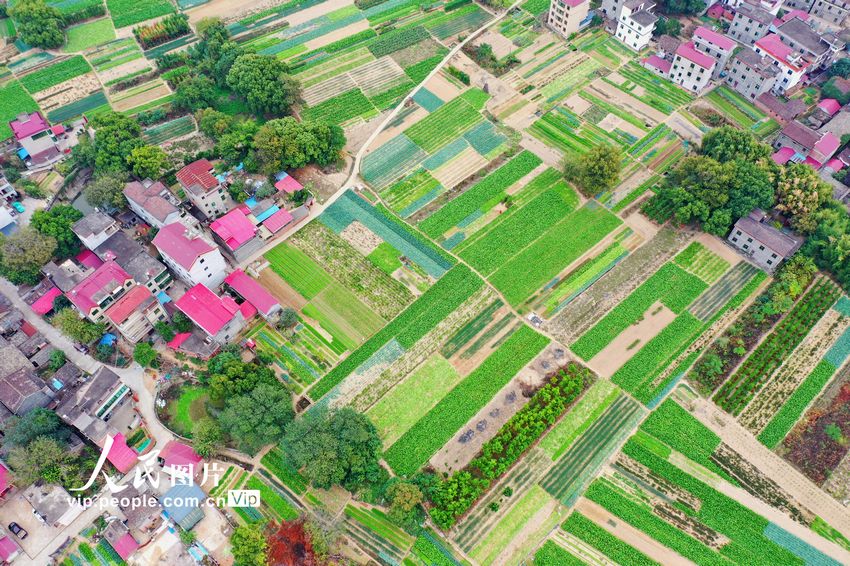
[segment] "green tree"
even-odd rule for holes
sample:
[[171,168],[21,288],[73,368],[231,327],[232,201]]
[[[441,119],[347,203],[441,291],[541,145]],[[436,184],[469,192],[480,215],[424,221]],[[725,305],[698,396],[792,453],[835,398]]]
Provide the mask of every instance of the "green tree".
[[15,284],[36,284],[40,278],[40,268],[52,258],[57,248],[56,240],[52,237],[41,233],[31,226],[24,226],[12,235],[4,238],[0,238],[0,263],[4,275]]
[[50,355],[50,361],[49,366],[52,371],[57,371],[65,365],[66,359],[65,353],[61,350],[53,350]]
[[55,314],[52,320],[53,325],[73,339],[83,344],[88,344],[103,336],[106,331],[106,326],[101,323],[92,323],[82,318],[72,309],[66,308]]
[[704,136],[700,148],[699,153],[704,156],[710,157],[722,163],[734,160],[740,160],[753,162],[769,158],[772,152],[769,146],[760,142],[751,132],[735,128],[731,126],[724,126],[712,130]]
[[836,85],[836,81],[842,77],[834,76],[825,83],[821,89],[821,98],[835,98],[842,106],[850,102],[850,92],[845,92]]
[[581,192],[587,196],[592,196],[609,188],[618,182],[622,156],[621,150],[617,147],[604,144],[600,144],[591,148],[588,152],[577,157],[569,157],[564,160],[564,174],[567,179],[577,185]]
[[92,161],[91,165],[97,174],[110,172],[126,174],[130,167],[127,160],[133,150],[145,146],[142,136],[141,128],[136,120],[123,114],[114,112],[96,115],[89,124],[95,129],[92,151],[82,151],[78,157],[83,164],[88,160]]
[[197,539],[197,536],[195,532],[181,529],[179,535],[179,537],[182,543],[187,546],[191,546]]
[[389,505],[389,516],[391,520],[404,527],[414,527],[418,521],[421,505],[424,498],[421,489],[413,483],[404,481],[396,481],[387,488],[386,495]]
[[119,208],[123,206],[125,202],[125,198],[123,194],[123,190],[125,186],[125,179],[122,174],[108,173],[98,177],[89,183],[84,187],[83,192],[87,202],[92,206],[105,209]]
[[14,416],[8,419],[2,428],[4,442],[9,446],[25,446],[37,438],[42,437],[49,437],[61,442],[66,441],[69,436],[69,431],[54,411],[40,407],[32,410],[20,417]]
[[170,325],[163,321],[159,321],[154,325],[154,329],[166,342],[170,342],[175,336],[175,332]]
[[228,399],[219,419],[221,426],[242,451],[249,454],[255,454],[265,445],[279,442],[283,436],[286,425],[292,421],[294,415],[290,393],[278,383],[274,385],[268,384],[261,384],[248,393],[237,397]]
[[235,126],[236,121],[233,117],[212,108],[205,108],[195,112],[195,118],[198,123],[200,131],[212,139],[217,140],[223,135],[231,131]]
[[262,524],[258,523],[240,525],[235,529],[230,539],[234,561],[234,566],[267,566],[268,562],[267,555],[267,542],[262,530]]
[[243,395],[252,391],[261,384],[280,385],[272,369],[252,362],[245,363],[235,354],[228,352],[223,352],[213,357],[208,363],[204,379],[209,385],[211,398],[216,401],[221,401]]
[[224,433],[219,423],[210,417],[204,417],[195,423],[192,430],[192,443],[193,447],[198,454],[207,459],[217,453],[224,443]]
[[15,21],[18,35],[29,46],[47,49],[53,49],[61,46],[65,41],[65,36],[63,30],[65,23],[59,10],[46,4],[43,0],[17,0],[9,10],[9,14]]
[[180,333],[191,332],[193,328],[193,324],[187,316],[181,312],[175,312],[172,318],[172,323],[176,332]]
[[284,115],[289,113],[291,106],[298,102],[300,98],[300,85],[296,79],[288,74],[289,70],[285,63],[272,56],[261,55],[254,53],[245,53],[236,58],[227,74],[226,84],[244,98],[252,110],[259,114],[265,114]]
[[811,167],[803,164],[792,164],[783,168],[779,177],[776,190],[777,201],[776,208],[790,216],[793,227],[804,233],[812,233],[818,226],[816,213],[825,202],[832,197],[832,187],[824,182]]
[[382,447],[381,441],[374,426],[367,417],[349,408],[344,408],[334,412],[322,411],[305,415],[289,424],[282,443],[284,451],[315,487],[327,489],[335,485],[341,485],[350,491],[355,491],[378,480],[381,476],[381,469],[378,463]]
[[147,145],[132,149],[127,159],[127,163],[131,168],[134,175],[140,179],[157,179],[168,164],[168,156],[161,147],[152,145]]
[[34,212],[31,219],[31,226],[41,234],[52,237],[57,243],[56,255],[62,259],[74,256],[79,252],[81,243],[72,229],[73,224],[82,218],[82,213],[69,205],[56,205],[48,210],[39,210]]
[[144,367],[150,367],[154,365],[158,357],[158,354],[151,344],[146,342],[141,342],[136,345],[133,352],[133,359],[138,363]]
[[670,14],[697,14],[704,10],[706,5],[703,0],[665,0],[661,4],[661,11]]
[[663,17],[658,20],[652,33],[653,37],[658,37],[665,34],[674,37],[678,37],[681,33],[681,25],[680,21],[674,18],[663,18]]
[[281,311],[278,322],[278,327],[284,329],[288,329],[293,327],[299,322],[299,318],[297,312],[293,309],[289,307],[285,307]]
[[200,109],[214,106],[216,99],[215,83],[209,78],[205,76],[195,74],[181,81],[176,90],[173,103],[176,108],[188,110],[193,112]]
[[829,76],[838,76],[844,78],[850,78],[850,59],[846,58],[837,59],[832,63],[827,71]]
[[57,483],[67,487],[79,487],[85,484],[84,472],[77,457],[68,451],[67,447],[53,438],[43,436],[35,439],[26,446],[15,446],[9,453],[8,461],[20,488],[40,480],[50,483]]
[[327,165],[338,159],[339,153],[345,144],[345,138],[341,128],[323,123],[307,121],[300,123],[293,118],[287,117],[282,119],[268,121],[257,131],[253,141],[256,159],[261,171],[267,174],[272,174],[283,169],[299,168],[311,163]]

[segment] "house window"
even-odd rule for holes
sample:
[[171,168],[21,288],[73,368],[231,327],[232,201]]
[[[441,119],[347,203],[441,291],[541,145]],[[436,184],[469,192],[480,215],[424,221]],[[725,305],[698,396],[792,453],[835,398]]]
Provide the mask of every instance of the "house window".
[[766,248],[762,245],[760,245],[759,248],[760,251],[764,251],[765,249]]
[[778,257],[776,253],[773,253],[771,257],[774,259],[776,259]]
[[736,230],[736,235],[741,236],[742,234],[742,233],[739,229],[737,232]]
[[205,258],[201,258],[203,259],[200,259],[199,263],[203,264],[205,262]]
[[737,242],[738,240],[738,238],[737,237],[733,237],[732,240],[732,242]]
[[767,265],[772,265],[773,263],[773,261],[771,260],[767,260]]
[[744,244],[743,247],[744,250],[749,249],[749,246],[746,244]]
[[752,243],[753,241],[753,240],[751,237],[747,239],[748,244],[749,243]]

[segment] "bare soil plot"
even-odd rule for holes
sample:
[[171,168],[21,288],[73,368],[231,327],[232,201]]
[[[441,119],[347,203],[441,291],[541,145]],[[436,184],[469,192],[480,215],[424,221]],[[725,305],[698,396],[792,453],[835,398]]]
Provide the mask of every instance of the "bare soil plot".
[[153,88],[125,98],[112,102],[112,106],[115,111],[126,111],[137,107],[147,103],[169,95],[171,91],[167,85],[163,83]]
[[609,344],[588,362],[588,366],[602,377],[609,378],[621,367],[627,362],[650,340],[658,334],[676,318],[676,314],[658,300],[644,313],[642,319],[622,332]]
[[696,236],[695,240],[701,243],[712,252],[719,256],[730,264],[730,269],[742,261],[741,256],[733,250],[730,246],[726,245],[725,241],[715,236],[700,231]]
[[444,77],[441,73],[438,73],[428,81],[425,85],[427,89],[445,102],[448,102],[460,94],[461,90],[454,84]]
[[436,55],[443,47],[435,40],[430,38],[390,54],[391,58],[402,67],[406,68]]
[[309,302],[281,278],[270,269],[264,269],[259,274],[258,280],[282,305],[287,306],[299,311]]
[[692,123],[686,119],[677,111],[672,113],[666,121],[667,125],[671,127],[679,136],[686,140],[696,144],[700,144],[704,133]]
[[649,240],[657,234],[659,230],[659,226],[653,223],[647,218],[636,210],[624,219],[625,224],[635,232],[642,236],[645,240]]
[[489,44],[493,49],[494,54],[500,59],[504,58],[516,49],[516,46],[507,38],[499,33],[489,29],[473,41],[474,46],[480,45],[483,43]]
[[93,71],[61,83],[37,93],[34,98],[39,104],[43,110],[47,111],[71,103],[99,90],[101,85]]
[[310,106],[314,106],[320,103],[357,87],[357,85],[351,76],[346,72],[311,86],[304,89],[302,96],[305,103]]
[[405,82],[409,80],[403,69],[389,56],[386,56],[351,70],[348,74],[363,91],[366,96],[373,96]]
[[107,83],[111,81],[142,70],[149,67],[152,68],[151,62],[143,57],[141,57],[117,66],[103,71],[97,71],[98,76],[103,83]]
[[340,236],[366,257],[373,251],[384,241],[368,228],[357,220],[355,220],[340,232]]
[[664,121],[668,116],[648,105],[600,79],[597,79],[587,87],[590,92],[596,96],[614,105],[627,111],[631,114],[643,120],[653,126]]
[[[304,45],[308,50],[315,50],[370,28],[368,20],[363,19],[319,37],[305,42]],[[290,22],[292,21],[290,17]]]
[[448,190],[452,188],[487,165],[488,161],[479,154],[471,147],[468,147],[450,161],[432,172],[433,177],[444,187]]
[[[512,560],[515,554],[525,545],[529,538],[533,537],[538,531],[540,525],[549,522],[559,506],[559,502],[554,499],[549,499],[543,506],[539,507],[524,525],[520,531],[512,538],[510,542],[495,559],[492,563],[495,566],[502,566],[515,563]],[[557,518],[555,522],[557,525]]]
[[581,115],[592,107],[592,103],[583,98],[577,94],[572,95],[563,102],[563,105],[570,109],[573,113]]

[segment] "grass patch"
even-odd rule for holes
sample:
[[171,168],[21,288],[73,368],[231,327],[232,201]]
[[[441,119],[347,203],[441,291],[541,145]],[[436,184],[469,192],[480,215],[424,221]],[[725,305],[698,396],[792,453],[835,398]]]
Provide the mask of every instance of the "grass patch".
[[79,52],[115,39],[115,30],[112,21],[108,18],[104,18],[69,27],[66,31],[67,37],[66,45],[62,48],[64,52]]

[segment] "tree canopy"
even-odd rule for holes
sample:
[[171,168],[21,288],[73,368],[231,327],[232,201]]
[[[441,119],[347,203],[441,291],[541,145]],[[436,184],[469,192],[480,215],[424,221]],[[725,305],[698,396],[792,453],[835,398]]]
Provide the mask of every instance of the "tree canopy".
[[73,339],[83,344],[88,344],[103,336],[106,330],[106,326],[102,323],[93,323],[80,317],[77,312],[70,308],[65,308],[56,313],[52,320],[53,325],[69,336]]
[[233,63],[226,76],[227,85],[244,98],[252,110],[259,114],[269,114],[284,115],[289,113],[290,109],[300,98],[300,84],[296,79],[288,74],[289,70],[285,63],[272,56],[261,55],[254,53],[246,53],[238,56]]
[[55,253],[59,258],[67,258],[76,255],[79,251],[81,243],[77,236],[71,229],[74,223],[81,219],[83,215],[81,212],[69,205],[56,205],[47,210],[39,210],[34,212],[31,219],[31,226],[40,233],[53,238],[57,245]]
[[283,436],[286,425],[290,423],[294,417],[291,394],[278,383],[274,385],[261,383],[250,392],[227,400],[225,407],[219,418],[220,425],[230,436],[240,450],[249,454],[255,454],[265,445],[279,442]]
[[334,412],[323,411],[316,413],[310,413],[292,422],[287,428],[282,444],[284,451],[297,467],[304,470],[304,474],[315,487],[327,489],[335,485],[340,485],[353,492],[380,479],[381,469],[378,463],[382,447],[382,443],[374,426],[367,417],[349,408],[344,408]]
[[207,364],[207,371],[203,378],[209,386],[211,399],[221,401],[249,393],[262,384],[279,386],[279,383],[272,369],[254,362],[243,362],[238,355],[231,352],[225,351],[213,357]]
[[263,173],[271,174],[282,169],[302,167],[310,163],[326,165],[335,161],[345,143],[345,139],[342,129],[337,126],[318,122],[305,121],[300,123],[291,117],[267,121],[256,133],[253,142],[259,168]]
[[84,187],[83,192],[87,202],[94,207],[109,209],[123,206],[125,202],[125,198],[123,194],[125,183],[123,176],[115,173],[107,173],[96,178]]
[[158,179],[168,164],[168,158],[165,152],[161,147],[153,145],[146,145],[132,149],[126,160],[134,175],[140,179]]
[[209,78],[203,75],[192,75],[181,81],[176,90],[174,98],[174,105],[178,108],[193,111],[209,107],[214,105],[216,98],[215,83]]
[[41,267],[52,258],[57,248],[57,242],[53,237],[43,234],[31,226],[25,226],[11,235],[0,239],[0,265],[3,275],[16,284],[34,284],[38,282]]
[[266,566],[268,562],[267,559],[267,551],[268,547],[266,539],[262,531],[262,522],[237,526],[230,538],[235,566]]
[[622,153],[619,148],[605,144],[598,144],[587,152],[577,157],[569,156],[564,159],[564,173],[566,178],[573,183],[587,196],[592,196],[609,188],[618,182],[622,158]]
[[3,426],[4,442],[11,446],[25,446],[37,438],[42,437],[49,437],[61,442],[67,440],[70,431],[65,426],[54,411],[39,407],[32,410],[20,417],[16,416],[11,417]]
[[753,162],[770,157],[772,152],[769,146],[758,141],[752,133],[729,126],[725,126],[711,130],[704,136],[699,151],[701,155],[712,158],[722,163],[738,159]]
[[90,122],[95,131],[94,139],[91,143],[91,150],[82,149],[77,151],[78,161],[91,166],[99,173],[113,172],[126,174],[130,167],[128,158],[134,150],[145,145],[141,135],[141,127],[135,119],[120,113],[109,112],[95,116]]
[[30,46],[48,49],[60,47],[65,41],[63,29],[65,22],[59,10],[46,4],[44,0],[16,0],[13,7],[9,8],[9,13],[15,21],[18,34],[23,41]]

